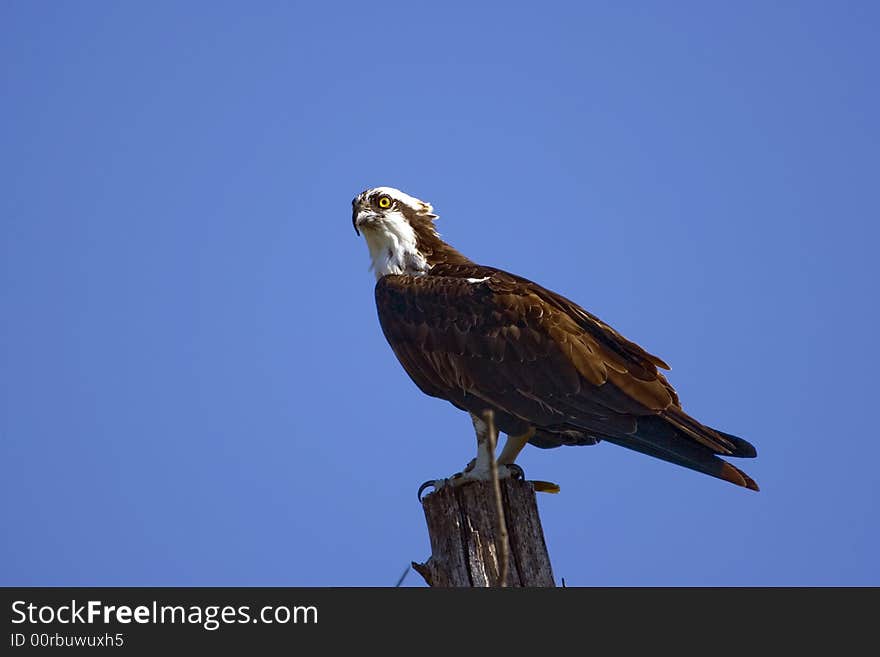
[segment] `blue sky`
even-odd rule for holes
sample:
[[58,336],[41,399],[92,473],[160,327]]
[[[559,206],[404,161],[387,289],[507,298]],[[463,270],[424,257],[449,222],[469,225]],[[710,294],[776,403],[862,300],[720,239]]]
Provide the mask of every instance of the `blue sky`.
[[880,585],[876,335],[880,91],[876,82],[880,10],[872,2],[710,3],[553,3],[490,6],[473,3],[41,3],[9,0],[0,4],[0,282],[0,523],[0,585],[392,585],[408,562],[429,556],[427,533],[415,493],[422,480],[456,472],[474,455],[469,418],[446,403],[422,396],[396,362],[377,325],[366,248],[351,228],[350,199],[367,186],[393,185],[434,204],[443,236],[473,259],[525,275],[575,300],[672,365],[669,376],[693,416],[754,442],[760,458],[741,464],[763,487],[758,495],[609,444],[544,451],[529,447],[519,460],[530,477],[560,482],[562,493],[538,500],[555,574],[569,585]]

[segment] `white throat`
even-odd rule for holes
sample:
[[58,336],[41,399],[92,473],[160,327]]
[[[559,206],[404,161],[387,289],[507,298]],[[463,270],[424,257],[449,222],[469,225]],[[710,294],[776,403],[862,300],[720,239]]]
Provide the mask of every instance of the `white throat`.
[[389,274],[398,274],[421,275],[426,273],[430,268],[423,254],[418,250],[415,231],[402,214],[398,212],[391,212],[370,225],[362,227],[362,232],[367,243],[371,260],[371,266],[377,279]]

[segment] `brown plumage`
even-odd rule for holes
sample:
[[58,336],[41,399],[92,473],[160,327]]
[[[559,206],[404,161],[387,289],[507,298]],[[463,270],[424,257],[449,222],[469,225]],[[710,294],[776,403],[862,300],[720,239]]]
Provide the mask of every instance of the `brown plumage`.
[[[677,394],[658,368],[668,369],[667,365],[573,302],[533,282],[502,270],[473,263],[441,240],[435,231],[430,206],[388,187],[365,192],[354,201],[354,227],[365,231],[377,271],[376,302],[381,328],[404,369],[424,393],[447,401],[476,415],[491,407],[500,430],[512,436],[534,431],[529,443],[543,448],[611,442],[758,491],[756,483],[742,471],[718,457],[755,457],[755,448],[746,441],[701,424],[682,409]],[[398,234],[386,253],[373,248],[373,242],[385,244],[367,230]],[[376,204],[383,194],[393,205],[382,214]],[[395,250],[414,252],[399,256]]]

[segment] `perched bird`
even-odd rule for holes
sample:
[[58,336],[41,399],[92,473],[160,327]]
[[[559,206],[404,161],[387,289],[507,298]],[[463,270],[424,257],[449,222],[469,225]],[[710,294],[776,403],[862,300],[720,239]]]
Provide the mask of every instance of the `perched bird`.
[[509,437],[497,460],[500,477],[513,476],[518,468],[513,462],[527,443],[542,448],[610,442],[756,491],[759,487],[748,475],[719,457],[756,457],[756,450],[748,441],[702,424],[682,410],[678,395],[658,368],[669,369],[664,361],[642,349],[572,301],[525,278],[495,268],[474,263],[440,238],[431,205],[391,187],[377,187],[362,192],[352,202],[353,229],[365,238],[376,279],[375,296],[381,329],[405,371],[425,394],[446,400],[471,415],[478,442],[477,456],[463,472],[443,481],[456,485],[489,478],[490,466],[484,410],[492,410],[497,427]]

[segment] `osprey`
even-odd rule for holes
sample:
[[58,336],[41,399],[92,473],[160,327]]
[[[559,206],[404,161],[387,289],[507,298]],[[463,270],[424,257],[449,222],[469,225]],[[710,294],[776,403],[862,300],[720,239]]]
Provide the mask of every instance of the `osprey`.
[[424,394],[446,400],[470,414],[478,438],[477,456],[463,472],[433,485],[489,479],[490,467],[484,411],[492,410],[497,427],[509,437],[497,460],[500,477],[514,476],[519,469],[513,462],[527,443],[542,448],[610,442],[757,491],[759,487],[747,474],[719,457],[756,457],[756,450],[748,441],[702,424],[683,410],[676,392],[658,368],[669,369],[665,362],[629,340],[572,301],[525,278],[494,268],[474,263],[440,238],[431,205],[391,187],[378,187],[361,192],[352,202],[353,229],[365,238],[376,277],[375,297],[381,329],[402,366]]

